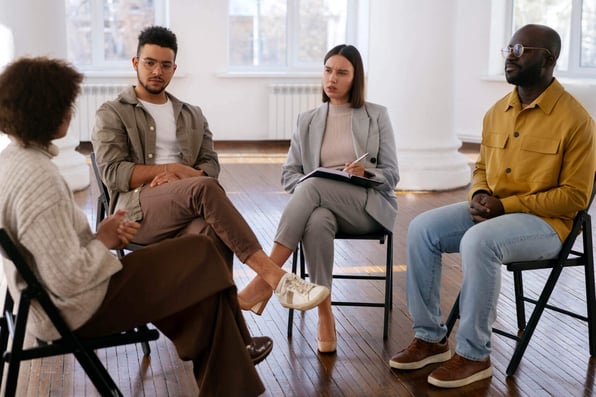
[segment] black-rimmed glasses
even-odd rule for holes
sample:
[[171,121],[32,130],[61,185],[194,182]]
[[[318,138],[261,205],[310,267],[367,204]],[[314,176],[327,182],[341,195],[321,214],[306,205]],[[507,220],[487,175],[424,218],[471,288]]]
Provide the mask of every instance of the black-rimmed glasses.
[[506,58],[512,55],[516,58],[520,58],[524,54],[525,50],[543,50],[547,52],[549,56],[553,56],[552,52],[549,49],[540,47],[532,47],[523,45],[518,43],[519,44],[510,45],[500,50],[504,58]]

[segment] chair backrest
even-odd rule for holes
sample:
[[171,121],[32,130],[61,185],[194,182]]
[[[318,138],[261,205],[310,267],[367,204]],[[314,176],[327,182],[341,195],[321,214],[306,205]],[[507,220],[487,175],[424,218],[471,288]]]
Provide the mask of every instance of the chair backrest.
[[25,260],[8,234],[5,229],[0,229],[0,246],[2,255],[13,263],[24,280],[28,287],[35,288],[43,288],[27,264]]
[[[108,188],[103,182],[97,164],[94,152],[90,152],[90,158],[92,167],[99,193],[97,204],[96,223],[95,228],[97,230],[102,220],[106,218],[109,213],[109,208],[110,198]],[[132,251],[140,249],[144,247],[144,245],[135,243],[130,243],[126,249]],[[121,250],[116,250],[117,254],[120,259],[124,256],[124,250],[120,249]]]
[[26,283],[26,287],[21,293],[21,301],[18,306],[23,305],[23,299],[31,300],[34,299],[38,301],[58,331],[63,336],[71,332],[62,316],[57,308],[51,300],[48,294],[29,266],[19,250],[8,234],[5,229],[0,229],[0,240],[1,254],[12,262],[15,266],[18,272]]
[[586,208],[586,211],[589,210],[593,202],[596,195],[596,174],[595,172],[594,178],[594,182],[589,202]]
[[[8,289],[3,311],[0,320],[0,381],[3,377],[4,362],[8,362],[8,372],[4,385],[4,395],[12,396],[16,394],[16,390],[20,365],[21,361],[72,353],[81,365],[98,391],[101,396],[119,396],[123,395],[93,350],[97,349],[136,343],[141,343],[145,355],[151,354],[148,341],[159,339],[159,332],[155,329],[150,329],[145,325],[123,332],[82,340],[70,329],[61,313],[51,300],[49,295],[30,267],[17,246],[10,237],[5,229],[0,229],[0,254],[12,262],[23,279],[26,285],[21,292],[18,304],[17,313],[13,313],[14,301]],[[23,348],[30,307],[34,300],[38,302],[60,335],[59,340],[49,344],[38,340],[38,345],[34,347]],[[12,337],[12,345],[8,348],[9,333]]]
[[98,217],[97,221],[97,225],[106,217],[109,211],[109,192],[101,177],[97,164],[96,159],[94,152],[91,152],[90,155],[91,163],[97,186],[99,191],[98,202],[98,209],[97,213]]
[[574,219],[572,228],[568,236],[565,240],[558,256],[558,265],[563,266],[564,262],[568,260],[569,256],[574,253],[573,248],[577,239],[582,233],[587,223],[585,222],[590,218],[589,211],[596,195],[596,173],[594,176],[594,183],[587,207],[577,213]]

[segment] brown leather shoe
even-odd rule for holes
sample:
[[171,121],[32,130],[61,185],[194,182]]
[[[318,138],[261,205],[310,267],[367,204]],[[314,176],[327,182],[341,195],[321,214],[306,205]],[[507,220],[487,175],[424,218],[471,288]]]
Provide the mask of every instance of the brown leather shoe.
[[258,364],[266,358],[272,350],[273,344],[272,339],[266,336],[262,336],[258,337],[253,337],[251,345],[247,345],[247,349],[254,365]]
[[443,388],[455,388],[464,386],[480,380],[488,378],[492,376],[492,366],[490,361],[490,357],[482,361],[478,361],[470,360],[455,354],[450,360],[432,372],[428,377],[428,382],[435,386]]
[[447,361],[451,358],[451,354],[449,348],[446,338],[437,343],[432,343],[416,338],[415,338],[407,348],[394,355],[389,362],[391,368],[394,368],[404,370],[412,370],[421,368],[429,364]]

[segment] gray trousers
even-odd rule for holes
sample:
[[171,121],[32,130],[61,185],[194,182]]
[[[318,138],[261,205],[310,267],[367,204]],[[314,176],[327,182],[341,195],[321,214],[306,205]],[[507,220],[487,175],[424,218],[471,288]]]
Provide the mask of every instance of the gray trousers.
[[365,188],[339,181],[321,178],[309,178],[297,186],[282,214],[274,241],[295,251],[300,240],[302,240],[307,267],[311,280],[315,283],[331,288],[334,257],[334,238],[336,233],[340,232],[350,234],[362,234],[380,230],[382,226],[365,211],[367,192]]

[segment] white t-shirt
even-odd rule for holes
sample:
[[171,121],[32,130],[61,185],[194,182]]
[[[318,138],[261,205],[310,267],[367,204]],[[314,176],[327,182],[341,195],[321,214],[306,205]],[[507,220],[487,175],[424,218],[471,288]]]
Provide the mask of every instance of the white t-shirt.
[[155,164],[179,163],[181,159],[181,149],[176,138],[176,122],[174,116],[173,106],[169,98],[165,104],[156,104],[138,99],[154,119],[156,124],[156,141]]

